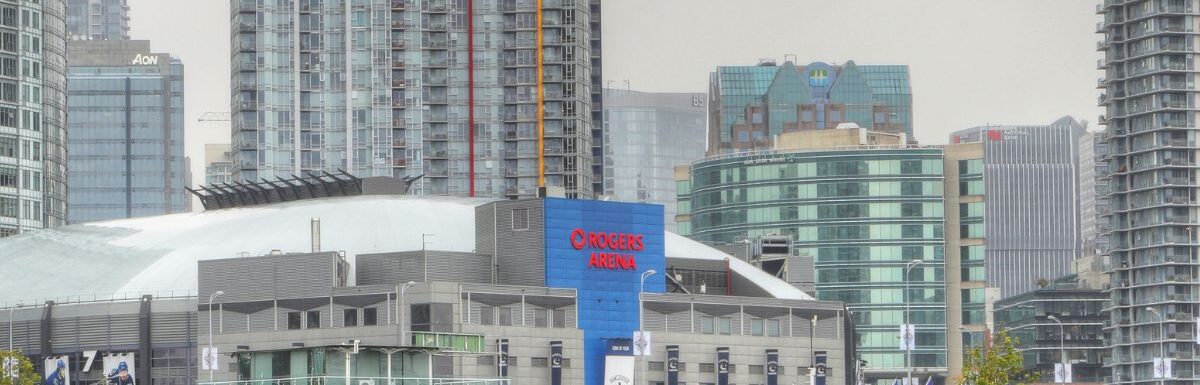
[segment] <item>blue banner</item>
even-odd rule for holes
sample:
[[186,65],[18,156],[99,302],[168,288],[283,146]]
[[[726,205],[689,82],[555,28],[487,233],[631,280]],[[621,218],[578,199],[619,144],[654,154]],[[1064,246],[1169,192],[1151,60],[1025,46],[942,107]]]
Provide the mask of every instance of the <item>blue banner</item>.
[[716,367],[718,380],[717,385],[729,385],[729,347],[717,347],[717,363]]
[[778,385],[779,357],[778,350],[774,349],[766,349],[766,363],[765,367],[766,385]]
[[827,353],[824,351],[817,351],[815,354],[815,385],[826,385],[827,371]]
[[633,355],[632,340],[628,338],[609,338],[607,341],[606,355],[631,356]]
[[497,364],[498,374],[499,377],[508,377],[508,359],[509,343],[507,339],[498,339],[498,345],[499,347]]
[[675,345],[666,346],[667,352],[666,370],[667,376],[666,385],[678,385],[679,359],[679,347]]
[[550,344],[551,357],[550,355],[551,377],[551,385],[562,385],[562,362],[563,364],[562,350],[563,346],[561,341],[551,341]]

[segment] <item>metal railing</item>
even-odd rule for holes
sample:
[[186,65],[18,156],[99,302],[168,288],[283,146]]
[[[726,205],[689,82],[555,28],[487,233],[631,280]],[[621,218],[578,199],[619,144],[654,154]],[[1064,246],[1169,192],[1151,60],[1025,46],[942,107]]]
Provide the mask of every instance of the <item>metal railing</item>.
[[379,377],[311,376],[307,377],[300,377],[269,379],[243,380],[230,381],[198,382],[199,385],[511,385],[511,379],[489,378],[457,378]]

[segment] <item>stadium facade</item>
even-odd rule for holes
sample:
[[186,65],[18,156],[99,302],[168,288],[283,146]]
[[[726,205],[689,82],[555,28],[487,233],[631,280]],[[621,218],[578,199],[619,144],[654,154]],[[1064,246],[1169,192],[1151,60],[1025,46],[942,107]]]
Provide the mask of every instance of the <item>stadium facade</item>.
[[[818,300],[743,261],[664,230],[662,208],[656,205],[559,199],[493,200],[364,195],[318,199],[68,226],[0,240],[0,269],[28,265],[27,273],[1,284],[0,342],[9,339],[43,368],[65,361],[72,384],[93,383],[125,363],[134,378],[161,383],[237,383],[275,379],[301,379],[325,382],[378,383],[393,379],[408,384],[466,381],[482,384],[601,384],[616,376],[657,383],[805,383],[812,366],[828,385],[849,384],[854,379],[853,329],[842,303]],[[649,336],[636,339],[639,328]]]

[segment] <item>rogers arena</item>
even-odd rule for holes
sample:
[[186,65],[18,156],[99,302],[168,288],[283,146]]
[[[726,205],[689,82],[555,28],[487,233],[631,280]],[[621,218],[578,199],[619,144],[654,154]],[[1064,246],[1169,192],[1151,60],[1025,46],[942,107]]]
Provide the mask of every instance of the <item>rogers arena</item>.
[[842,303],[817,300],[748,263],[664,230],[661,205],[566,199],[491,200],[370,195],[301,200],[69,226],[0,239],[0,341],[25,352],[45,375],[55,372],[62,361],[69,385],[91,385],[125,365],[135,384],[176,385],[212,382],[218,384],[589,384],[767,384],[808,383],[812,366],[816,384],[839,385],[854,383],[852,328]]

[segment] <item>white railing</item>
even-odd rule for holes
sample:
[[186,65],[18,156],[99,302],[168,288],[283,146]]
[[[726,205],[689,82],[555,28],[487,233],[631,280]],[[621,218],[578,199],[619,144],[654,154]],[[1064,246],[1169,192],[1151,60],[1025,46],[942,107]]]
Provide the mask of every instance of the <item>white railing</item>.
[[198,385],[347,385],[347,378],[350,385],[512,385],[511,379],[489,378],[462,378],[398,377],[376,377],[310,376],[308,377],[299,377],[268,379],[208,382],[204,381],[198,382]]

